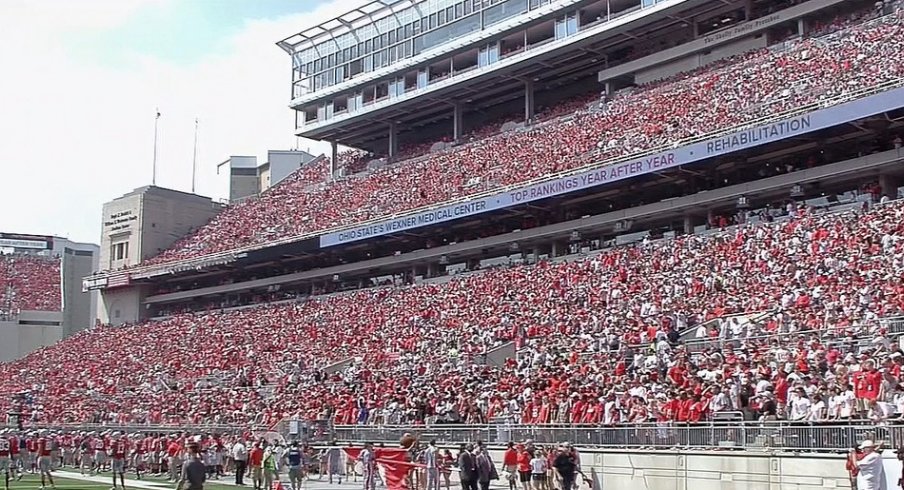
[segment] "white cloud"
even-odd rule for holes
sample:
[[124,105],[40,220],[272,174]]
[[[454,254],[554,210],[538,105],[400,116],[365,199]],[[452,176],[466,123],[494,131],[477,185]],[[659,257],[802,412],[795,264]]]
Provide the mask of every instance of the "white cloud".
[[[266,150],[295,147],[294,115],[288,108],[290,59],[274,42],[363,2],[336,0],[313,11],[274,19],[251,19],[227,42],[228,50],[189,65],[138,53],[135,62],[122,67],[90,62],[71,56],[70,42],[97,29],[115,28],[145,9],[168,0],[132,0],[58,1],[4,0],[0,5],[0,54],[4,67],[0,82],[0,231],[54,234],[81,241],[99,241],[101,203],[150,182],[153,142],[154,107],[161,108],[157,185],[184,190],[190,189],[194,117],[201,118],[199,154],[198,192],[215,197],[225,197],[224,179],[215,176],[215,165],[232,154],[265,156]],[[302,141],[299,147],[318,153],[327,151],[328,145]]]

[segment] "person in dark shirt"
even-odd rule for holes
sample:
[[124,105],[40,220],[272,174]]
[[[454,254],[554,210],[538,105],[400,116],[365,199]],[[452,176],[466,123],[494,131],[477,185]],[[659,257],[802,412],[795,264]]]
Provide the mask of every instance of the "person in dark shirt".
[[768,421],[773,421],[776,419],[777,407],[774,396],[771,391],[766,391],[761,394],[761,399],[760,410],[761,420]]
[[197,443],[191,443],[188,447],[189,457],[182,466],[181,477],[175,490],[203,490],[207,473],[205,464],[201,461],[200,448]]
[[575,475],[577,466],[569,447],[563,445],[559,449],[558,454],[553,462],[553,466],[561,477],[562,481],[562,489],[568,490],[572,488],[575,480]]
[[297,441],[293,441],[289,450],[285,453],[284,458],[288,468],[288,474],[291,486],[291,490],[300,490],[302,486],[303,473],[302,466],[302,452]]
[[672,328],[670,328],[670,329],[667,333],[667,338],[668,342],[672,345],[677,345],[680,339],[680,334],[676,329]]
[[474,447],[471,444],[461,447],[458,459],[458,466],[461,486],[463,490],[478,490],[478,477],[476,461],[475,457],[472,452]]

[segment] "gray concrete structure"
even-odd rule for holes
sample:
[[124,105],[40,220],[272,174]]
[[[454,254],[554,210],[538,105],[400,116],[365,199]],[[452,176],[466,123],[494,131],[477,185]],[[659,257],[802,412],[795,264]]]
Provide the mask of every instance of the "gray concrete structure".
[[229,203],[236,203],[259,194],[276,185],[298,169],[314,161],[317,157],[301,150],[269,150],[267,155],[268,159],[265,163],[258,165],[257,156],[232,156],[218,165],[218,173],[222,167],[227,167],[229,174]]
[[62,337],[65,338],[93,325],[96,319],[97,303],[99,295],[96,291],[83,291],[82,284],[82,278],[94,272],[99,270],[99,246],[95,244],[74,242],[64,238],[53,237],[52,253],[61,258],[62,316]]
[[261,180],[258,168],[256,156],[232,156],[218,165],[218,174],[223,166],[227,166],[229,181],[229,203],[235,203],[256,195],[260,192],[261,184]]
[[104,204],[99,266],[103,270],[113,270],[134,265],[163,251],[183,236],[201,227],[222,210],[223,205],[206,197],[154,186],[144,186]]
[[23,311],[15,318],[8,321],[0,321],[0,362],[9,362],[20,358],[40,348],[52,345],[63,338],[63,314],[59,312]]
[[[180,238],[201,227],[222,210],[223,205],[203,196],[152,186],[144,186],[104,204],[102,232],[98,267],[102,270],[115,270],[134,265],[163,251]],[[97,317],[103,322],[116,324],[136,321],[141,317],[140,290],[134,287],[125,295],[118,293],[116,288],[105,290],[98,304]],[[122,284],[110,285],[111,287],[128,285],[128,275]],[[83,290],[93,289],[90,284],[83,283]]]

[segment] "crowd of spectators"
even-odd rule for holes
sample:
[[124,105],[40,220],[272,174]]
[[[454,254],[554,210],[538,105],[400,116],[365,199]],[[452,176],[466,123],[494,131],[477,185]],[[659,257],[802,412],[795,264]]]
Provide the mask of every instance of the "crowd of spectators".
[[859,23],[847,17],[844,23],[829,23],[820,30],[828,35],[787,41],[780,49],[763,49],[741,54],[674,77],[614,94],[602,108],[586,108],[554,120],[503,133],[451,149],[310,188],[292,177],[258,197],[228,208],[202,228],[144,264],[166,263],[362,222],[454,199],[603,161],[680,145],[688,140],[768,118],[806,105],[824,102],[902,79],[904,72],[901,56],[904,46],[904,13],[898,9],[882,18]]
[[[899,384],[904,357],[892,339],[888,319],[904,314],[904,203],[898,201],[836,213],[818,213],[801,206],[788,219],[730,227],[706,236],[692,235],[607,250],[574,260],[497,268],[436,283],[380,288],[310,298],[300,302],[174,316],[140,325],[93,328],[3,367],[1,393],[27,393],[27,416],[40,421],[67,422],[272,424],[286,417],[350,424],[515,421],[519,422],[611,424],[662,421],[696,422],[721,411],[741,413],[747,418],[783,418],[812,420],[887,419],[904,416],[904,384]],[[500,366],[482,361],[487,352],[513,341],[519,353]],[[678,340],[678,332],[712,342],[698,349]],[[9,409],[8,401],[0,397],[0,410]]]
[[13,316],[23,310],[54,311],[61,311],[61,293],[60,258],[21,254],[0,255],[0,316],[4,317]]

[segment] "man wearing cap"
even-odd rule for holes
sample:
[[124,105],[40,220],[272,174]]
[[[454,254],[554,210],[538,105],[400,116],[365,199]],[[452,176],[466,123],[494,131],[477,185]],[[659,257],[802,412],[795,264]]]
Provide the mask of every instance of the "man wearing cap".
[[886,482],[881,455],[881,446],[876,444],[871,440],[865,440],[860,445],[861,455],[858,459],[853,455],[853,451],[850,459],[859,471],[857,474],[857,490],[887,490]]
[[181,475],[177,485],[176,490],[203,490],[206,479],[207,470],[205,464],[201,461],[200,448],[199,443],[192,442],[187,445],[187,452],[188,458],[181,467]]
[[303,476],[302,467],[302,452],[297,441],[293,441],[284,455],[285,462],[288,469],[288,475],[290,482],[291,490],[300,490]]

